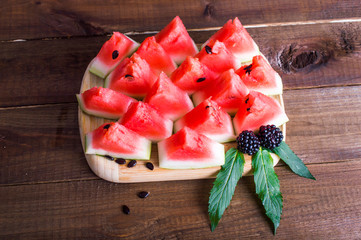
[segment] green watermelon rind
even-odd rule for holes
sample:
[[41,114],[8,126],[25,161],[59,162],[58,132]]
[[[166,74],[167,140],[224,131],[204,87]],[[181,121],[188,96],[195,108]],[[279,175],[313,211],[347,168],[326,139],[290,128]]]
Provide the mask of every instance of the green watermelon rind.
[[117,115],[109,113],[93,110],[86,108],[84,103],[83,98],[81,95],[82,94],[76,94],[76,96],[79,106],[80,109],[85,113],[92,116],[104,118],[114,120],[118,119],[122,116],[121,115]]
[[101,149],[95,149],[91,146],[92,144],[92,132],[89,133],[85,135],[85,153],[88,154],[92,154],[104,156],[106,155],[111,156],[117,158],[131,159],[142,160],[150,160],[151,152],[151,141],[143,137],[141,137],[142,143],[137,145],[140,147],[141,145],[143,149],[139,150],[138,149],[138,153],[130,154],[124,154],[108,151]]
[[164,141],[158,143],[158,149],[159,167],[165,169],[198,169],[214,167],[220,166],[224,164],[225,160],[225,148],[223,144],[217,142],[213,141],[212,147],[208,148],[213,154],[213,158],[197,159],[193,161],[189,159],[186,160],[182,159],[177,160],[173,159],[171,160],[166,157],[165,149],[164,145]]

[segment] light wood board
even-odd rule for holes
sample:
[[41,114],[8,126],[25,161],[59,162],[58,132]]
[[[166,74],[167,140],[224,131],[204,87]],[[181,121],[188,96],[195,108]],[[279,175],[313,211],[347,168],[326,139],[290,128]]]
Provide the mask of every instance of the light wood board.
[[[150,161],[138,160],[135,167],[129,168],[125,165],[120,165],[101,156],[85,154],[88,164],[94,173],[101,178],[108,181],[118,183],[146,182],[159,181],[184,180],[198,179],[215,178],[221,167],[215,167],[199,169],[179,170],[163,169],[159,168],[158,159],[157,144],[152,144],[151,156]],[[111,122],[109,120],[88,115],[79,108],[78,112],[78,116],[80,135],[84,152],[85,152],[85,135],[98,127],[105,122]],[[81,93],[95,86],[103,86],[103,80],[89,72],[89,64],[83,77],[80,92]],[[251,162],[251,158],[249,155],[245,155],[244,175],[252,175]],[[236,147],[236,143],[234,142],[224,144],[226,152],[230,147]],[[154,166],[154,171],[150,170],[145,166],[146,162],[152,162]],[[282,95],[276,96],[275,97],[281,104],[284,107]],[[272,154],[275,166],[278,163],[279,159],[275,154]],[[283,133],[286,137],[286,124],[282,124],[281,129]]]

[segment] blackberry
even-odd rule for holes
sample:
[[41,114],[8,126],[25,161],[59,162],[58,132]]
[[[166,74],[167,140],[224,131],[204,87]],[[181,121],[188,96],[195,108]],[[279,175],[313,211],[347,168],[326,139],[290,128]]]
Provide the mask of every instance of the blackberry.
[[283,135],[281,130],[274,125],[268,125],[266,126],[261,126],[258,135],[258,137],[261,143],[261,146],[269,149],[273,149],[279,146],[283,139]]
[[239,134],[239,135],[236,140],[238,150],[244,153],[251,155],[257,153],[260,147],[260,142],[256,135],[251,131],[248,131],[246,130]]

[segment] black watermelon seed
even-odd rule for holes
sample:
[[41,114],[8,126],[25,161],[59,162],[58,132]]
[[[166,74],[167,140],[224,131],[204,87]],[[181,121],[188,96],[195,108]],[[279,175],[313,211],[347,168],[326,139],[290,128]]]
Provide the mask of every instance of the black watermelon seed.
[[250,108],[247,108],[247,111],[250,111]]
[[119,54],[118,50],[114,50],[112,53],[112,59],[116,59],[119,55]]
[[130,215],[128,214],[130,214],[130,210],[128,206],[124,205],[123,205],[122,209],[124,214]]
[[154,166],[151,162],[147,162],[146,165],[147,168],[151,170],[155,169],[154,168]]
[[128,163],[127,167],[130,168],[134,167],[137,163],[137,161],[136,160],[132,160]]
[[119,158],[115,160],[115,162],[121,165],[124,165],[126,162],[126,160],[122,158]]
[[211,107],[208,105],[204,108],[207,109]]
[[247,103],[249,100],[249,99],[248,97],[245,101],[246,105]]
[[206,79],[207,78],[204,77],[197,79],[196,83],[197,82],[202,82],[206,80]]
[[111,125],[112,124],[107,124],[102,128],[105,129],[109,129],[109,128]]
[[207,44],[205,47],[205,52],[206,50],[207,54],[212,54],[212,51],[211,46],[210,48]]
[[141,192],[139,192],[138,195],[139,198],[145,198],[149,196],[149,192],[143,191]]
[[103,156],[109,160],[113,160],[111,161],[115,160],[115,158],[111,156],[107,155]]
[[252,70],[251,67],[252,69],[252,64],[251,64],[247,66],[242,69],[246,71],[246,73],[250,74]]
[[126,78],[130,77],[133,78],[133,76],[129,74],[126,74],[125,77]]

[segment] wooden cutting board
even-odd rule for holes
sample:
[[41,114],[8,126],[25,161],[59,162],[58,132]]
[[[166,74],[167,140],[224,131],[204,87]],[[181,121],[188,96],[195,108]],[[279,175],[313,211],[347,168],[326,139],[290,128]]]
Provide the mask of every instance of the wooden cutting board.
[[[152,144],[152,148],[151,157],[149,161],[138,160],[136,166],[132,168],[128,168],[127,165],[120,165],[101,156],[85,154],[88,163],[93,172],[98,176],[103,179],[111,182],[120,183],[145,182],[160,181],[183,180],[215,178],[221,167],[216,167],[200,169],[180,170],[160,169],[158,162],[158,153],[156,144]],[[84,152],[85,152],[85,135],[98,127],[105,122],[111,122],[108,120],[92,116],[85,114],[79,107],[78,114],[78,118],[80,131],[80,135]],[[83,77],[80,92],[81,93],[95,86],[103,86],[103,80],[89,72],[90,63]],[[243,175],[252,175],[251,164],[251,157],[245,154],[245,163]],[[236,143],[234,142],[224,144],[226,151],[232,147],[236,147]],[[145,166],[146,162],[152,162],[154,166],[154,171],[150,170]],[[284,107],[282,95],[274,96],[280,103]],[[279,158],[275,154],[271,154],[274,160],[274,165],[278,164]],[[285,124],[280,127],[286,137],[286,126]]]

